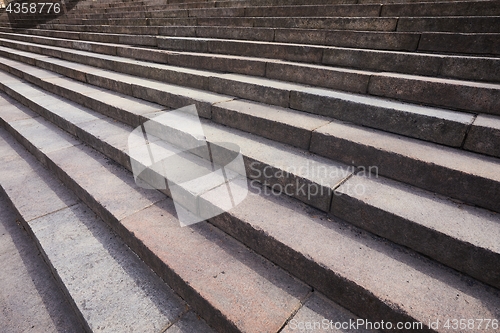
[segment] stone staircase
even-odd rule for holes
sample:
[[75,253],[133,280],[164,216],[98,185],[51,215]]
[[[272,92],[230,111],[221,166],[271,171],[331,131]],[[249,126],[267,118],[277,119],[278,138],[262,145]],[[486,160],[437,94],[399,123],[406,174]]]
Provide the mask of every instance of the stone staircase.
[[[35,242],[88,332],[310,332],[306,324],[331,322],[330,331],[357,332],[367,331],[498,332],[500,301],[500,1],[459,1],[283,0],[165,1],[84,0],[60,3],[63,10],[57,17],[0,16],[0,185]],[[170,188],[155,190],[140,187],[134,179],[134,154],[128,140],[134,129],[169,111],[195,104],[206,139],[212,148],[226,142],[239,146],[247,176],[235,174],[230,185],[250,192],[240,205],[198,224],[181,228]],[[180,176],[175,185],[196,200],[197,209],[205,211],[223,207],[222,199],[227,183],[183,184]],[[167,123],[161,129],[186,142],[190,140],[178,128],[195,126],[187,120],[183,124]],[[160,133],[148,142],[175,151]],[[338,328],[331,325],[358,321],[373,324]],[[205,170],[204,160],[194,153],[196,167]]]

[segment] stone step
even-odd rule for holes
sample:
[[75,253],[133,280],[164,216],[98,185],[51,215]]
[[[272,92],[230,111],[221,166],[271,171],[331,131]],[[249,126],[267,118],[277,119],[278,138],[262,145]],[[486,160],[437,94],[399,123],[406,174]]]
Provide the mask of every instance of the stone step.
[[[0,132],[0,147],[3,162],[0,168],[0,186],[17,212],[24,227],[31,235],[60,285],[88,332],[116,332],[120,331],[149,332],[179,332],[179,328],[189,331],[213,332],[202,320],[198,319],[182,300],[156,275],[118,238],[116,234],[68,189],[62,184],[2,128]],[[33,131],[40,123],[36,121],[36,116],[18,105],[0,96],[2,122],[17,124],[33,135]],[[78,144],[73,140],[60,144],[54,142],[45,148],[51,151]]]
[[[209,142],[231,142],[239,145],[244,159],[248,177],[272,188],[281,187],[281,193],[294,197],[310,205],[344,218],[352,223],[393,241],[410,247],[485,282],[498,287],[500,277],[493,268],[500,259],[495,243],[489,246],[485,245],[498,228],[494,221],[499,217],[486,211],[460,205],[434,195],[378,177],[374,182],[371,175],[359,183],[360,176],[351,179],[353,170],[345,165],[327,162],[312,155],[303,156],[299,151],[250,136],[209,123],[203,122],[204,132]],[[90,89],[84,93],[91,98],[99,93],[97,98],[109,104],[107,109],[95,107],[96,103],[82,103],[94,105],[94,109],[119,119],[127,119],[132,128],[125,129],[104,121],[104,125],[85,125],[85,111],[62,102],[57,98],[18,80],[4,86],[4,90],[67,131],[76,135],[89,145],[131,170],[130,156],[123,144],[135,125],[139,126],[152,115],[156,115],[161,106],[142,105],[142,117],[137,117],[138,101],[131,100],[118,111],[113,101],[122,97],[110,92],[99,91],[93,94]],[[377,210],[381,219],[370,223],[354,214],[350,214],[348,207],[358,208],[362,217],[364,211]],[[405,214],[409,202],[419,203],[410,219]],[[408,238],[405,232],[401,231],[402,226],[413,229],[414,239]],[[400,205],[394,202],[395,194],[400,199]],[[301,194],[300,187],[307,188],[307,193]],[[471,213],[464,218],[463,209]],[[456,256],[445,256],[446,253],[461,254]],[[429,218],[429,214],[436,214],[435,219]],[[380,207],[385,201],[392,204]],[[388,222],[394,223],[394,227],[388,227]],[[7,75],[5,81],[14,80]],[[116,138],[122,138],[122,143],[118,143]],[[472,257],[470,253],[477,253],[477,257]],[[120,112],[125,115],[117,117]],[[24,96],[39,96],[34,98]]]
[[[106,158],[40,118],[30,117],[25,109],[13,110],[9,117],[25,118],[17,121],[5,119],[2,107],[2,117],[9,132],[19,140],[71,189],[102,219],[113,227],[114,231],[187,302],[219,332],[277,332],[307,299],[311,289],[288,274],[214,227],[204,222],[189,228],[181,228],[176,217],[172,201],[156,191],[142,190],[136,187],[127,171],[113,164]],[[129,304],[130,299],[119,290],[111,295]],[[126,316],[134,322],[138,317],[136,313]],[[69,220],[58,210],[57,215],[65,222]],[[148,326],[152,324],[152,317],[145,316]],[[130,270],[131,263],[126,261],[123,266]],[[148,293],[160,297],[162,295],[152,291]],[[131,222],[137,218],[142,219],[141,223]],[[117,315],[117,320],[122,321],[126,318]],[[103,282],[110,283],[109,279],[103,278]],[[109,273],[99,265],[99,270]],[[163,215],[159,218],[154,211]],[[187,311],[180,305],[180,311]],[[141,328],[133,331],[145,331]],[[164,297],[160,302],[167,302]],[[54,238],[51,232],[49,238]],[[112,332],[124,331],[119,329]]]
[[[228,213],[188,228],[180,228],[170,199],[156,199],[155,195],[136,188],[130,175],[124,170],[109,164],[105,158],[84,145],[71,145],[74,138],[34,117],[32,120],[46,135],[34,135],[21,124],[14,121],[6,122],[5,127],[23,142],[29,150],[38,156],[104,220],[111,221],[118,233],[148,263],[163,273],[162,277],[173,271],[176,289],[197,310],[197,302],[190,299],[227,290],[236,285],[229,300],[219,297],[201,308],[200,314],[217,329],[224,331],[275,331],[283,326],[274,326],[260,316],[276,318],[290,302],[299,308],[299,299],[304,299],[310,289],[295,280],[271,274],[272,266],[263,259],[249,259],[244,255],[249,251],[211,225],[219,226],[249,246],[299,277],[310,282],[315,289],[344,304],[359,315],[376,320],[412,322],[421,321],[426,329],[430,322],[474,314],[486,318],[499,318],[500,299],[497,290],[470,279],[408,251],[382,241],[335,219],[327,220],[321,213],[290,199],[256,193]],[[243,289],[255,296],[255,292],[262,291],[258,303],[236,297]],[[225,307],[218,316],[209,316],[214,304]],[[280,306],[270,311],[262,310],[262,304],[276,303]],[[260,276],[250,275],[252,271],[258,271]],[[221,324],[228,317],[234,321]],[[54,149],[54,143],[58,144],[62,149]],[[263,211],[268,218],[262,219]],[[258,187],[251,190],[257,192]]]
[[[290,106],[295,109],[330,117],[430,141],[457,147],[461,147],[475,119],[474,115],[447,111],[440,109],[426,108],[377,98],[360,96],[313,88],[282,83],[278,85],[266,80],[239,76],[206,72],[184,71],[180,68],[127,60],[110,56],[100,59],[108,63],[112,62],[112,66],[100,66],[111,70],[120,68],[129,74],[143,76],[153,79],[164,79],[170,77],[169,81],[173,83],[186,82],[185,84],[194,88],[228,93],[251,100],[272,103],[282,100],[282,106]],[[214,107],[204,106],[202,116],[210,118],[227,125],[236,127],[250,132],[258,130],[251,127],[252,122],[263,118],[258,114],[285,114],[298,120],[294,122],[289,119],[274,119],[279,123],[302,129],[308,128],[297,124],[315,123],[321,119],[307,114],[299,114],[290,110],[259,104],[243,102],[223,103]],[[65,75],[83,82],[91,82],[105,88],[124,86],[117,73],[107,71],[95,72],[95,68],[85,65],[79,65],[63,60],[57,60],[34,54],[0,47],[1,55]],[[486,128],[473,126],[476,137],[467,143],[472,149],[483,153],[485,149],[473,149],[480,146],[494,146],[491,134],[496,132],[493,127]],[[289,137],[280,133],[262,131],[260,135],[308,149],[310,135],[299,131],[297,140],[291,142]],[[164,99],[154,97],[154,91],[140,95],[141,97],[171,107],[177,107],[171,102],[165,103]],[[241,124],[235,120],[229,124],[225,116],[242,113],[247,120]],[[121,74],[122,79],[134,85],[141,82],[127,75]],[[81,58],[90,60],[89,64],[95,65],[97,61],[92,59],[92,55],[80,54]],[[143,90],[159,84],[155,81],[141,85]],[[193,96],[197,92],[184,89],[184,96]],[[17,72],[15,63],[10,64],[11,71]],[[164,91],[172,90],[172,85],[164,85]],[[125,88],[118,89],[122,93],[130,92]],[[282,127],[287,133],[292,129]],[[93,81],[89,81],[88,75],[93,76]],[[9,66],[9,62],[5,62],[3,66]],[[73,57],[64,57],[74,60],[74,50]],[[249,111],[254,109],[267,111]],[[494,150],[490,150],[496,156]]]
[[[244,95],[233,90],[232,94],[249,99],[259,100],[274,104],[278,95],[274,94],[263,100],[261,91],[272,89],[277,92],[282,91],[281,96],[291,96],[290,106],[295,109],[311,112],[385,130],[423,139],[459,147],[464,139],[467,124],[472,123],[472,118],[451,113],[441,110],[411,106],[393,102],[317,89],[289,85],[285,87],[283,84],[276,86],[262,80],[258,81],[253,79],[254,86],[239,90],[246,91]],[[177,67],[168,67],[147,63],[125,60],[121,58],[113,57],[95,58],[95,55],[86,53],[76,58],[73,51],[70,56],[64,57],[66,50],[58,50],[57,55],[67,59],[86,62],[92,65],[96,65],[113,70],[125,71],[133,75],[137,75],[149,78],[165,80],[176,83],[180,83],[197,88],[224,91],[221,87],[228,87],[227,83],[218,87],[205,83],[208,76],[214,76],[214,73],[183,71]],[[490,126],[482,125],[474,130],[474,136],[467,139],[466,145],[467,149],[495,156],[499,156],[494,144],[498,131],[493,122]],[[84,81],[86,74],[81,72],[82,67],[78,68],[79,72],[75,74],[66,68],[60,68],[61,62],[50,64],[38,60],[38,65]],[[438,130],[439,135],[436,136],[436,126],[430,126],[439,114],[443,114],[440,121],[452,122],[462,118],[464,123],[451,132],[449,127],[445,130]],[[222,75],[218,77],[219,82],[228,82],[230,86],[245,84],[246,77],[240,78],[233,76]],[[391,122],[388,122],[386,117],[376,116],[383,109],[384,113],[401,112],[399,116],[390,116]],[[19,57],[19,53],[15,58],[35,65],[35,60],[24,59],[33,55],[25,54]],[[403,115],[412,124],[405,127],[403,122],[393,123]],[[374,113],[372,117],[358,116],[358,111],[365,113],[371,109]],[[257,89],[254,94],[249,94],[248,89],[255,89],[255,83],[262,85],[262,89]],[[416,116],[423,125],[415,127]],[[333,110],[337,107],[346,112],[340,113]],[[42,53],[54,55],[54,52],[42,52]],[[497,118],[485,116],[492,121]],[[286,97],[281,97],[281,101],[287,101]],[[36,51],[36,48],[27,48],[31,51]],[[415,113],[411,118],[408,112]],[[430,117],[429,121],[425,121],[425,117]]]
[[[221,54],[216,63],[213,55],[201,53],[198,58],[190,52],[180,54],[148,49],[131,47],[118,44],[64,40],[31,36],[0,33],[1,35],[23,40],[74,48],[113,55],[117,54],[125,57],[170,64],[175,66],[190,67],[221,71],[235,71],[240,73],[260,76],[264,75],[273,80],[294,81],[299,83],[358,93],[364,93],[406,101],[467,111],[496,114],[500,111],[498,95],[500,89],[497,83],[486,83],[449,79],[432,78],[421,76],[353,70],[336,67],[328,67],[279,61],[252,57],[228,58]],[[442,58],[435,56],[436,64],[441,63],[441,72],[453,73],[457,71],[456,63],[468,64],[470,59],[476,59],[477,66],[482,63],[487,70],[476,72],[473,66],[469,66],[469,70],[462,70],[461,73],[492,73],[489,79],[495,79],[496,71],[491,71],[489,65],[499,60],[495,58],[476,58],[450,56]],[[2,45],[65,58],[72,61],[82,61],[66,54],[70,51],[59,48],[54,51],[40,51],[41,45],[32,46],[3,39]],[[265,94],[259,94],[257,101],[283,106],[291,105],[282,99],[266,98]],[[121,71],[113,62],[105,68]],[[252,99],[246,90],[239,97]],[[90,61],[91,65],[101,66],[102,61]],[[363,58],[364,54],[363,50],[357,50],[358,56]],[[425,89],[426,85],[433,86],[434,90],[430,91]],[[89,54],[90,58],[103,56]],[[90,60],[79,56],[89,64]],[[143,75],[134,71],[134,75]],[[418,67],[418,64],[410,67]]]

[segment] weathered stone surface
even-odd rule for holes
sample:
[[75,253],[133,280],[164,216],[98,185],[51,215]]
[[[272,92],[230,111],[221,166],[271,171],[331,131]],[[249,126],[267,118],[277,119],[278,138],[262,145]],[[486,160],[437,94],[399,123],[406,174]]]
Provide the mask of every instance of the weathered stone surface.
[[[22,212],[23,220],[30,221],[38,217],[43,216],[75,204],[77,201],[73,198],[65,193],[66,190],[62,184],[54,179],[50,178],[50,174],[41,164],[34,161],[25,161],[23,157],[29,155],[22,146],[10,137],[5,130],[1,129],[1,150],[4,162],[3,161],[0,177],[0,183],[4,192],[11,198],[17,198],[15,204],[17,210]],[[25,193],[30,192],[29,197]],[[23,183],[23,187],[18,185]],[[27,191],[27,187],[32,190]]]
[[91,330],[99,329],[110,332],[133,330],[145,330],[159,332],[183,313],[185,305],[159,277],[153,274],[147,266],[114,234],[83,204],[79,204],[30,222],[30,226],[54,269],[58,272],[59,277],[65,288],[82,314]]
[[[121,47],[117,47],[117,55],[119,56],[146,61],[149,61],[159,63],[167,63],[167,56],[168,56],[166,52],[161,50],[150,50],[141,48]],[[160,42],[161,41],[157,40],[158,45],[160,48]]]
[[391,18],[369,18],[338,17],[330,18],[326,17],[314,18],[302,18],[269,18],[255,19],[255,26],[263,26],[279,28],[290,28],[313,29],[351,30],[364,31],[395,31],[397,22],[397,19]]
[[[65,138],[56,132],[55,133],[56,126],[38,117],[36,118],[15,121],[7,123],[6,127],[16,139],[26,146],[28,150],[40,160],[45,166],[47,162],[44,157],[44,153],[47,153],[74,146],[79,144],[78,141],[68,136]],[[39,140],[35,140],[35,145],[32,143],[35,138],[39,138]]]
[[205,333],[214,333],[214,331],[198,316],[193,312],[191,311],[186,314],[177,322],[165,331],[167,333],[190,333],[194,332]]
[[[196,37],[197,35],[197,27],[195,26],[162,26],[164,27],[159,27],[158,34],[162,36],[175,36],[192,37]],[[199,36],[202,37],[209,37],[207,36]]]
[[289,102],[289,95],[290,93],[286,86],[277,84],[273,87],[271,82],[264,82],[257,79],[245,81],[241,76],[231,74],[228,74],[217,77],[210,77],[209,84],[209,89],[215,92],[228,94],[232,96],[243,98],[250,100],[288,108]]
[[[209,319],[209,324],[217,329],[228,332],[237,329],[248,332],[277,331],[308,293],[308,288],[268,262],[258,257],[236,241],[206,223],[202,223],[188,228],[180,228],[176,216],[172,201],[166,200],[122,221],[123,225],[140,241],[139,250],[145,260],[164,276],[174,283],[182,297],[188,301],[198,313]],[[210,315],[213,306],[221,312],[216,316]]]
[[270,28],[239,27],[226,27],[212,26],[214,27],[206,26],[193,27],[193,29],[196,29],[196,37],[229,39],[250,40],[267,41],[272,42],[274,39],[274,29]]
[[305,62],[320,63],[323,55],[323,47],[317,46],[301,45],[297,45],[282,43],[256,42],[252,41],[239,41],[227,40],[223,41],[219,40],[212,40],[207,42],[208,47],[207,51],[211,53],[228,54],[243,56],[258,57],[264,58],[281,59],[290,61]]
[[[123,169],[93,150],[82,146],[75,149],[61,150],[50,154],[51,164],[51,169],[55,170],[62,179],[65,179],[66,184],[78,193],[83,193],[82,199],[95,211],[101,212],[106,211],[107,216],[113,216],[113,219],[120,219],[150,206],[164,197],[161,193],[154,191],[138,190],[133,180],[128,178],[124,179],[117,175],[113,175],[114,172],[123,173]],[[75,165],[72,161],[77,158],[81,158],[79,165]],[[113,190],[114,195],[107,195],[109,190]],[[124,200],[131,200],[127,205],[123,204]],[[103,212],[101,216],[105,216]]]
[[152,11],[148,12],[148,17],[153,18],[170,18],[168,17],[177,18],[188,17],[190,13],[186,10],[177,10],[173,9],[171,10],[166,10]]
[[159,48],[174,51],[199,52],[208,52],[208,45],[209,41],[208,39],[192,38],[170,37],[158,37],[157,43]]
[[274,41],[284,43],[317,44],[321,45],[325,43],[326,30],[306,29],[291,29],[275,28],[274,31]]
[[[499,155],[493,146],[499,131],[486,113],[498,115],[497,88],[496,34],[448,33],[423,33],[419,50],[430,53],[414,53],[422,33],[408,23],[431,30],[488,31],[496,29],[493,18],[470,17],[486,13],[488,5],[475,2],[382,5],[373,0],[358,0],[369,5],[332,5],[330,0],[258,0],[197,2],[149,0],[148,4],[105,1],[86,5],[89,11],[72,12],[35,30],[14,33],[0,26],[0,40],[2,61],[0,68],[41,87],[91,108],[94,112],[62,103],[12,82],[0,80],[0,85],[7,93],[106,155],[106,159],[85,147],[61,149],[78,159],[93,157],[95,163],[83,162],[82,169],[95,167],[96,172],[110,174],[110,181],[77,169],[63,153],[51,152],[49,166],[97,213],[111,223],[125,240],[160,274],[196,306],[203,318],[220,331],[249,331],[251,318],[261,321],[254,331],[266,331],[265,320],[271,320],[277,332],[294,315],[303,294],[286,299],[290,306],[274,317],[255,308],[253,296],[237,294],[246,280],[238,281],[221,298],[216,282],[205,288],[198,272],[186,272],[175,255],[188,253],[196,264],[195,245],[190,251],[153,241],[158,232],[147,232],[147,228],[171,236],[171,230],[156,222],[157,211],[147,215],[159,201],[136,188],[129,174],[116,166],[115,161],[130,169],[125,140],[131,128],[102,117],[104,113],[135,127],[160,110],[196,103],[202,117],[211,118],[223,124],[202,120],[208,141],[238,142],[255,191],[288,186],[295,192],[290,195],[307,205],[282,197],[257,196],[211,222],[333,299],[365,318],[391,320],[445,320],[450,314],[459,318],[474,313],[498,318],[498,296],[479,281],[495,285],[496,276],[481,271],[498,264],[494,245],[485,241],[488,217],[481,218],[466,204],[474,204],[498,211],[498,161],[479,154]],[[381,191],[376,198],[334,197],[348,221],[355,218],[359,226],[387,238],[381,241],[337,220],[326,222],[333,189],[345,180],[344,186],[360,184]],[[309,160],[330,171],[344,168],[333,159],[352,165],[375,164],[385,175],[401,181],[394,186],[358,182],[351,172],[325,176],[310,174]],[[27,141],[37,139],[22,127],[8,125],[26,118],[10,106],[4,114],[8,128],[42,160],[45,154]],[[215,108],[230,103],[236,97],[299,110],[277,117],[276,108],[240,100],[241,105],[260,105],[254,110]],[[186,308],[187,314],[161,330],[201,331],[205,329]],[[381,130],[358,129],[354,126],[323,123],[308,123],[309,115],[301,111],[332,117]],[[418,190],[404,191],[404,182],[466,201],[462,206],[421,194]],[[219,230],[205,224],[195,243],[213,245]],[[118,221],[137,212],[138,223],[148,220],[135,236]],[[472,277],[448,269],[408,249],[404,250],[393,243],[401,243]],[[158,31],[167,49],[136,48],[125,44],[155,46]],[[291,166],[305,167],[306,171],[294,170],[289,177],[275,174]],[[248,261],[232,265],[234,282]],[[141,99],[160,104],[150,112],[137,101]],[[400,17],[457,15],[467,10],[467,18]],[[344,90],[383,97],[360,96],[334,92],[327,89]],[[296,314],[298,319],[313,315],[306,306]],[[130,199],[140,202],[122,211],[119,206]],[[467,57],[455,53],[478,53],[489,57]],[[201,265],[219,265],[215,255]],[[242,306],[234,310],[229,306],[236,297]],[[304,64],[321,61],[337,68]],[[401,206],[422,205],[409,213]],[[450,229],[455,219],[467,226]],[[425,104],[448,108],[461,112],[421,106]],[[400,103],[385,98],[408,100],[415,104]],[[459,261],[460,256],[473,258],[472,263]],[[475,125],[469,126],[476,113],[481,113]],[[73,84],[67,76],[88,84]],[[81,92],[89,84],[101,87]],[[186,238],[187,233],[175,241],[183,245]],[[275,285],[265,282],[273,296]],[[314,187],[326,193],[311,195]],[[152,248],[164,250],[161,259]],[[451,248],[453,253],[434,253]],[[462,145],[475,153],[460,151]],[[492,83],[477,83],[458,80],[474,80]],[[398,226],[386,232],[391,222]],[[491,6],[489,14],[495,13],[496,4]],[[116,92],[135,96],[127,99]],[[119,57],[106,55],[116,50]],[[406,135],[400,138],[384,132]],[[69,107],[67,114],[57,109]],[[248,303],[253,312],[247,317]],[[435,143],[412,140],[407,136]],[[117,187],[118,195],[108,188]],[[402,205],[386,204],[395,200]],[[170,211],[163,206],[158,212]],[[47,77],[55,72],[57,79]],[[299,192],[302,185],[308,193]]]
[[426,17],[447,16],[496,16],[500,15],[500,4],[493,2],[468,2],[464,1],[459,3],[451,2],[441,2],[435,3],[431,2],[419,3],[383,4],[380,16],[398,16],[415,17],[422,16]]
[[139,35],[141,36],[133,35],[120,35],[119,38],[118,43],[125,44],[133,45],[148,46],[157,46],[157,40],[156,36],[149,36]]
[[234,99],[230,97],[202,91],[200,90],[189,89],[177,86],[154,82],[150,82],[142,79],[132,79],[131,82],[133,89],[133,96],[173,108],[179,108],[187,106],[187,105],[196,104],[199,115],[205,118],[211,118],[212,105]]
[[416,51],[419,41],[420,33],[375,32],[357,31],[327,30],[325,33],[325,44],[333,46],[357,48],[364,48],[407,51]]
[[3,123],[7,122],[7,123],[18,120],[28,119],[38,116],[33,112],[29,112],[26,108],[3,93],[0,93],[1,120]]
[[386,51],[364,50],[355,50],[344,48],[329,48],[324,51],[323,63],[336,66],[352,68],[361,68],[369,70],[396,72],[411,73],[417,75],[437,76],[443,60],[443,57],[434,55],[424,55],[412,53],[392,52]]
[[244,16],[246,12],[246,8],[205,8],[201,9],[189,9],[189,16],[192,17],[239,17]]
[[488,57],[457,57],[451,56],[444,59],[440,72],[440,76],[462,79],[484,81],[494,83],[498,83],[500,76],[500,61],[498,58]]
[[[234,73],[244,74],[258,76],[265,76],[266,70],[266,62],[261,59],[258,59],[246,57],[238,57],[227,55],[201,54],[193,53],[169,52],[168,59],[168,63],[171,65],[190,68],[197,68],[210,71]],[[214,73],[209,73],[205,72],[205,75],[217,75]],[[183,81],[178,80],[176,84],[182,84]],[[195,79],[200,82],[200,76]],[[189,85],[195,87],[195,85]],[[206,90],[206,84],[204,87]]]
[[[86,326],[92,330],[98,329],[110,332],[122,331],[130,329],[134,331],[145,329],[158,332],[181,315],[185,307],[182,301],[142,262],[83,204],[77,203],[76,198],[25,151],[11,144],[12,138],[5,138],[13,148],[21,151],[12,162],[17,164],[17,173],[23,177],[1,178],[0,184],[21,216],[26,228],[35,238],[38,245],[65,292],[84,319]],[[30,182],[25,184],[25,177],[29,177]],[[40,202],[40,198],[44,198],[45,202]],[[6,170],[4,165],[2,176]],[[60,208],[54,205],[59,204]]]

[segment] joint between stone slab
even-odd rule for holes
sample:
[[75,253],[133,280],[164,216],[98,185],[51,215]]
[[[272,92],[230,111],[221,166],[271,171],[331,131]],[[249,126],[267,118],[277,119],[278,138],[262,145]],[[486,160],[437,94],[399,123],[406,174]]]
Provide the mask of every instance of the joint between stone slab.
[[[79,199],[77,199],[77,202],[71,205],[58,209],[53,211],[36,217],[29,220],[27,220],[23,218],[26,222],[27,223],[31,222],[37,219],[48,216],[53,214],[64,210],[75,206],[81,204],[86,204]],[[64,185],[66,188],[66,189],[68,188]],[[69,189],[68,190],[69,192]]]
[[472,127],[476,120],[478,116],[478,114],[475,114],[472,119],[471,121],[466,128],[466,130],[464,135],[463,140],[460,146],[461,149],[464,150],[466,149],[464,148],[469,134],[472,128]]
[[[331,206],[333,202],[333,198],[335,194],[335,191],[339,188],[345,183],[353,177],[354,177],[355,174],[353,173],[351,173],[338,183],[337,186],[332,189],[332,194],[330,200],[330,206],[328,207],[331,207]],[[329,212],[331,212],[330,208],[329,208]]]
[[310,131],[311,137],[309,141],[309,144],[307,150],[309,152],[311,152],[312,139],[312,135],[320,128],[324,127],[332,123],[334,121],[331,121],[327,123],[319,126],[315,128],[314,128]]
[[394,31],[396,32],[399,31],[400,17],[397,17],[396,19],[396,23]]
[[166,333],[169,328],[170,328],[179,322],[191,311],[192,311],[188,305],[186,305],[185,309],[176,319],[172,321],[162,329],[158,332],[161,333]]
[[314,288],[310,286],[310,290],[303,300],[300,300],[299,304],[297,306],[291,313],[291,314],[287,319],[283,325],[278,329],[277,333],[282,332],[283,330],[287,325],[296,315],[304,306],[314,293]]
[[365,94],[369,96],[375,96],[382,97],[380,96],[371,94],[370,91],[370,89],[371,83],[375,75],[376,74],[370,74],[368,79],[367,82]]
[[417,41],[415,49],[412,51],[418,51],[420,48],[420,46],[422,39],[423,32],[422,32],[420,33],[419,34],[418,41]]

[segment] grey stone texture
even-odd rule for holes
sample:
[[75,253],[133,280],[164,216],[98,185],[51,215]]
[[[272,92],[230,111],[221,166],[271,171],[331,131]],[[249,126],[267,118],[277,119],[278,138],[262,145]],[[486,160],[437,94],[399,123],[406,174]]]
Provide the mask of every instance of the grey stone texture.
[[[6,15],[0,16],[0,123],[14,138],[1,129],[0,152],[2,156],[0,183],[20,213],[67,296],[87,326],[103,323],[105,315],[122,332],[119,311],[99,312],[93,305],[97,298],[82,303],[98,286],[129,287],[126,291],[102,292],[101,297],[125,308],[123,299],[137,286],[137,271],[153,269],[181,298],[144,298],[140,308],[125,320],[161,332],[293,332],[294,323],[355,318],[390,321],[423,321],[425,331],[444,332],[443,328],[428,327],[432,321],[459,318],[499,318],[499,200],[499,35],[499,1],[341,0],[308,0],[146,1],[106,0],[79,2],[76,9],[27,31],[12,30]],[[164,112],[196,103],[206,139],[215,148],[230,142],[240,147],[246,173],[230,174],[234,189],[251,189],[246,199],[236,207],[225,207],[226,183],[208,182],[178,186],[185,206],[194,195],[191,208],[206,212],[207,221],[182,229],[168,187],[157,191],[140,188],[133,179],[127,136],[134,128]],[[151,143],[176,151],[172,144],[182,144],[192,123],[169,123]],[[187,169],[203,174],[210,169],[197,151],[190,166],[176,169],[175,182],[180,183]],[[156,277],[159,287],[139,289],[139,293],[168,287]],[[168,304],[154,309],[148,322],[149,304]],[[158,169],[152,168],[147,176],[158,176]],[[125,274],[124,280],[114,284],[112,280]]]

